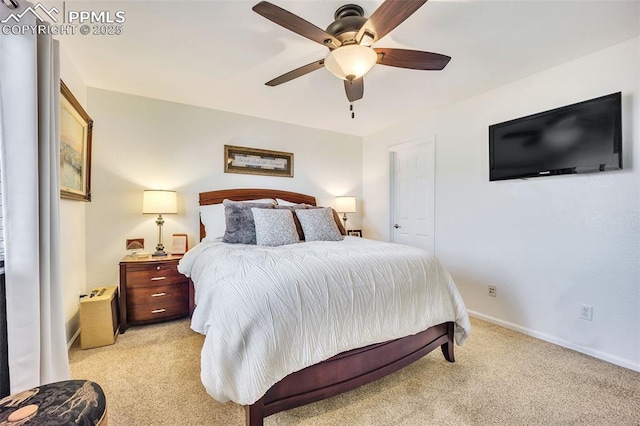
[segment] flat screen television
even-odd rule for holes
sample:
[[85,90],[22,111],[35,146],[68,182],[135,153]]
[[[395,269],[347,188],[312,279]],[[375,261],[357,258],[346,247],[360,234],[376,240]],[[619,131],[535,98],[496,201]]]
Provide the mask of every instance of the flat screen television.
[[621,91],[605,96],[489,126],[490,181],[579,173],[590,173],[622,169]]

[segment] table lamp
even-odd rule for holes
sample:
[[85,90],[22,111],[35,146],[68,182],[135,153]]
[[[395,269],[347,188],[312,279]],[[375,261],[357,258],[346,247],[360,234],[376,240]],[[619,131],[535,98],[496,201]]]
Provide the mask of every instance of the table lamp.
[[344,221],[344,226],[346,231],[347,213],[356,213],[356,198],[353,196],[342,196],[340,197],[336,197],[336,211],[343,214],[342,220]]
[[156,223],[158,226],[158,243],[156,247],[156,251],[152,256],[167,256],[167,254],[164,250],[162,239],[162,227],[164,223],[163,214],[177,214],[177,197],[175,191],[157,190],[145,190],[143,193],[143,214],[158,214],[158,218],[156,219]]

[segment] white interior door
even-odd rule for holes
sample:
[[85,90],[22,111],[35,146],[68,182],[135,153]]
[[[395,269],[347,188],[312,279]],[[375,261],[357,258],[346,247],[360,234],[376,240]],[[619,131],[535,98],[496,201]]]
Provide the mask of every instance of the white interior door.
[[391,150],[391,234],[393,242],[422,248],[435,253],[434,241],[435,219],[435,140],[421,142],[401,145]]

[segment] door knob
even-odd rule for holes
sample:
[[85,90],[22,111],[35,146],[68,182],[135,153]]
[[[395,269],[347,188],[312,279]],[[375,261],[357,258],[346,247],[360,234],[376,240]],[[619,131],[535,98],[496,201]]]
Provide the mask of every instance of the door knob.
[[397,228],[401,228],[401,226],[397,224],[396,225],[395,223],[394,228],[399,229]]

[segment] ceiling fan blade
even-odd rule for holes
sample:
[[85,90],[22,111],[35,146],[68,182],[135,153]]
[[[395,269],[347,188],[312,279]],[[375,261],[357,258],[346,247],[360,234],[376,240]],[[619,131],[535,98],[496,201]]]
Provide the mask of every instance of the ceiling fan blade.
[[350,80],[344,80],[344,85],[346,94],[349,101],[352,102],[362,99],[364,92],[364,88],[363,77],[354,80],[348,81]]
[[370,46],[374,42],[379,40],[403,22],[425,3],[428,0],[386,0],[379,8],[375,10],[366,23],[361,27],[356,36],[358,43],[362,43],[365,33],[369,33],[373,39],[368,43],[364,43]]
[[269,86],[276,86],[287,82],[294,79],[302,76],[319,69],[324,67],[324,58],[293,70],[271,80],[265,84]]
[[252,8],[252,10],[277,24],[313,41],[324,45],[332,49],[341,46],[341,42],[333,36],[329,34],[325,31],[292,13],[273,4],[265,1],[261,1]]
[[378,53],[378,64],[402,68],[421,70],[442,70],[450,61],[451,57],[445,55],[422,51],[404,49],[382,48],[374,48],[375,52]]

